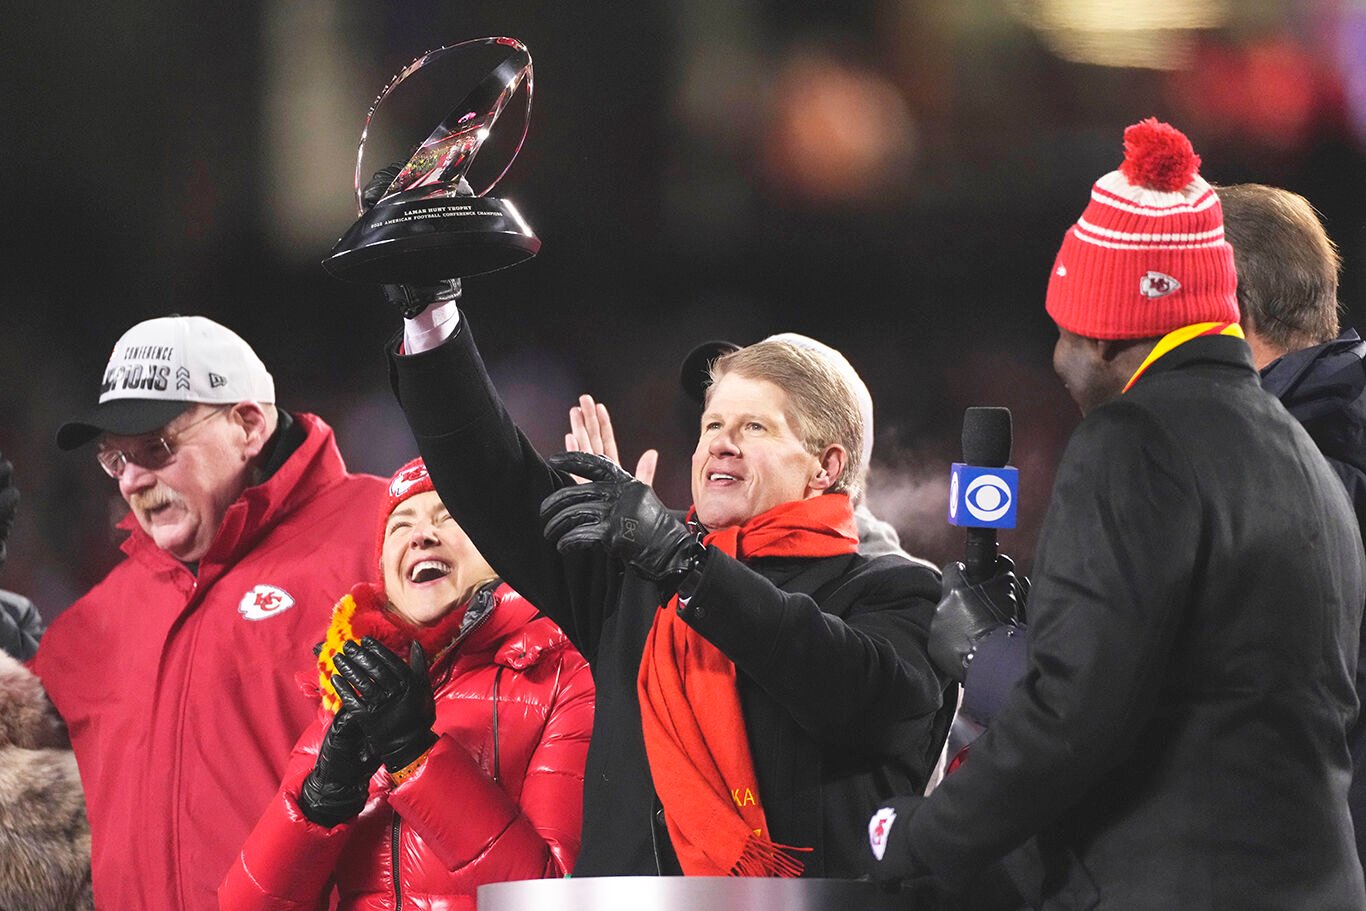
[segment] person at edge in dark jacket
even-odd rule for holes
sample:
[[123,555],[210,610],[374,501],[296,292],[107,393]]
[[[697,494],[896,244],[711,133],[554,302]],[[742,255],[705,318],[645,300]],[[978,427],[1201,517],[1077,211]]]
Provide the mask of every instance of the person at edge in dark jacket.
[[[1360,527],[1366,530],[1366,343],[1354,328],[1339,326],[1338,280],[1342,260],[1312,205],[1304,197],[1283,189],[1257,184],[1241,184],[1217,188],[1223,204],[1227,237],[1233,246],[1243,324],[1264,388],[1276,396],[1306,430],[1346,487]],[[1348,736],[1354,765],[1349,805],[1355,829],[1358,857],[1366,865],[1366,712],[1359,714]],[[1362,625],[1355,682],[1359,701],[1366,701],[1366,627]]]
[[[18,661],[27,663],[36,653],[44,628],[41,616],[31,600],[14,592],[0,589],[0,649]],[[0,454],[0,569],[6,564],[8,552],[8,539],[17,511],[20,495],[12,480],[13,466],[10,460]]]
[[846,383],[820,356],[788,343],[763,342],[717,360],[692,464],[693,509],[688,523],[672,515],[647,487],[609,460],[591,453],[565,453],[542,460],[509,417],[481,361],[467,317],[458,310],[459,284],[453,280],[433,287],[386,286],[385,294],[406,316],[402,338],[388,347],[395,390],[441,497],[498,574],[559,624],[592,665],[598,700],[585,777],[583,841],[575,876],[674,874],[859,876],[869,869],[864,844],[867,817],[888,795],[922,790],[940,751],[957,692],[936,674],[926,650],[927,631],[940,590],[936,572],[898,557],[860,557],[850,497],[860,484],[861,416]]
[[[1252,354],[1239,329],[1232,251],[1223,236],[1220,198],[1198,174],[1199,159],[1179,131],[1150,119],[1125,131],[1125,163],[1096,183],[1089,207],[1064,240],[1048,287],[1047,310],[1060,329],[1053,364],[1085,416],[1063,456],[1037,551],[1024,670],[963,762],[930,797],[892,800],[870,819],[869,838],[880,878],[904,881],[932,907],[955,907],[972,878],[1000,860],[1031,907],[1362,908],[1366,898],[1346,804],[1351,762],[1345,734],[1359,707],[1352,679],[1359,645],[1366,558],[1350,501],[1308,434],[1258,382]],[[969,696],[989,639],[1012,634],[1019,584],[1008,574],[970,585],[950,566],[931,648],[941,664],[967,672]]]
[[402,467],[390,480],[387,507],[377,514],[382,584],[359,583],[337,604],[318,655],[319,717],[297,743],[279,792],[255,828],[219,892],[223,911],[264,911],[324,907],[335,886],[339,910],[411,907],[475,910],[477,886],[490,882],[564,876],[574,864],[580,836],[583,770],[592,725],[594,688],[587,663],[554,624],[499,580],[437,495],[420,458]]
[[318,417],[277,407],[273,377],[244,339],[203,316],[172,316],[138,322],[116,342],[104,372],[98,405],[58,430],[57,445],[68,450],[93,445],[93,457],[131,510],[121,523],[124,557],[97,586],[56,617],[40,642],[33,667],[69,729],[88,804],[95,903],[100,909],[203,911],[217,907],[216,891],[245,838],[278,786],[292,745],[316,713],[316,702],[300,691],[294,677],[312,667],[310,651],[339,591],[376,573],[372,527],[358,528],[352,517],[379,511],[385,480],[347,472],[330,427]]

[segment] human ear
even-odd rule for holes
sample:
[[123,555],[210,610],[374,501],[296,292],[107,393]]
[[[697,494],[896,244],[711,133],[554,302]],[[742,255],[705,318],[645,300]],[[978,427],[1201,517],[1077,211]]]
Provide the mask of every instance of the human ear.
[[259,403],[247,401],[235,404],[230,413],[229,418],[244,436],[244,446],[242,452],[244,461],[253,459],[263,451],[270,436],[269,422],[264,410]]
[[848,455],[844,447],[838,444],[830,444],[819,457],[819,467],[807,485],[812,489],[823,492],[831,487],[842,474],[848,461]]

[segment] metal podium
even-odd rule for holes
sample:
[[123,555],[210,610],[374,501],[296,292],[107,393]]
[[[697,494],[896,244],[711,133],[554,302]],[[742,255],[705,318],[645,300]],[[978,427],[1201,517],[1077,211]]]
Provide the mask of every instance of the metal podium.
[[505,882],[478,887],[478,911],[912,911],[911,896],[891,893],[870,882],[833,879],[790,879],[743,877],[630,876],[626,877],[595,877]]

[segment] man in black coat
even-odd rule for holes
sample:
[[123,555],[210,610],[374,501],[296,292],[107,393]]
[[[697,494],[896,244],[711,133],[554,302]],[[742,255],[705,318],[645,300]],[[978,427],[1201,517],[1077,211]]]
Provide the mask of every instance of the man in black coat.
[[[1301,426],[1262,388],[1237,322],[1232,253],[1223,237],[1219,199],[1197,173],[1198,161],[1184,136],[1167,125],[1148,120],[1127,130],[1125,164],[1096,183],[1087,210],[1065,238],[1050,280],[1046,308],[1060,330],[1053,364],[1086,416],[1063,455],[1035,561],[1027,670],[961,767],[928,798],[893,801],[873,817],[872,845],[884,878],[902,877],[942,898],[960,893],[988,866],[1004,857],[1030,905],[1043,908],[1362,908],[1366,899],[1345,802],[1351,766],[1345,733],[1358,708],[1352,682],[1366,581],[1361,540],[1345,492]],[[948,597],[1009,601],[1009,579],[949,591]]]
[[[1243,184],[1219,188],[1228,239],[1234,250],[1242,323],[1265,389],[1275,395],[1307,431],[1345,485],[1360,525],[1366,528],[1366,345],[1355,329],[1340,327],[1338,293],[1340,257],[1312,205],[1304,197],[1283,189],[1257,184]],[[1354,771],[1349,799],[1359,858],[1366,864],[1366,720],[1360,713],[1349,735]],[[1366,625],[1361,630],[1356,682],[1358,700],[1366,698]]]
[[[444,293],[410,289],[397,297],[434,302],[405,321],[403,353],[390,353],[395,389],[442,500],[500,576],[560,625],[591,663],[597,688],[596,717],[585,777],[583,841],[576,876],[686,873],[857,876],[868,869],[866,822],[873,810],[893,793],[921,792],[938,756],[951,714],[953,690],[936,675],[926,651],[926,635],[940,586],[932,569],[894,557],[860,557],[849,496],[860,485],[860,412],[844,379],[818,356],[788,343],[761,342],[718,361],[693,459],[694,512],[687,524],[666,511],[648,488],[603,458],[575,452],[543,461],[510,419],[486,373],[452,287]],[[655,647],[667,633],[689,655],[706,654],[706,672]],[[681,709],[691,720],[661,734],[659,719]],[[570,472],[590,480],[577,488]],[[682,690],[667,683],[676,670]]]

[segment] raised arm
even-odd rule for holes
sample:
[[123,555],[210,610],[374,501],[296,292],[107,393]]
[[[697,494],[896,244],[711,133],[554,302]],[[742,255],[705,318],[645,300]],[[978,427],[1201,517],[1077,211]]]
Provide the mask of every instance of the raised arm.
[[570,475],[551,469],[513,422],[495,390],[475,346],[468,320],[462,315],[457,330],[441,345],[409,356],[390,350],[393,386],[442,501],[498,574],[562,628],[575,644],[592,661],[600,631],[602,607],[610,603],[619,581],[608,560],[601,553],[579,553],[563,557],[541,536],[540,502],[553,491],[574,484]]

